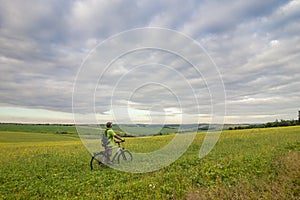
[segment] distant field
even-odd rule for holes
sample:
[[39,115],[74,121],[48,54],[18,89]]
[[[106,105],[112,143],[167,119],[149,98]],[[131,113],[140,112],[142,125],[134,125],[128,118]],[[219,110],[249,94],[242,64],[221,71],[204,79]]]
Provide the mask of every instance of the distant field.
[[[20,132],[43,133],[67,134],[72,134],[77,135],[77,131],[75,125],[64,125],[42,124],[34,125],[32,124],[0,124],[0,131]],[[177,132],[178,128],[179,127],[157,127],[149,126],[151,127],[146,127],[140,126],[142,127],[130,126],[123,126],[119,127],[118,125],[114,125],[113,130],[114,128],[115,132],[123,136],[126,132],[127,135],[137,136],[158,135],[163,135]],[[98,133],[105,129],[106,128],[102,125],[103,126],[94,126],[90,127],[86,126],[79,126],[82,128],[86,128],[87,132],[89,132]]]
[[[90,154],[82,144],[79,138],[69,135],[50,133],[48,129],[35,133],[27,130],[19,131],[0,131],[0,156],[0,199],[145,199],[300,199],[300,126],[294,127],[224,131],[215,147],[209,155],[202,159],[198,158],[199,150],[205,134],[198,133],[193,143],[185,154],[173,164],[155,172],[140,174],[133,174],[117,171],[107,167],[93,172],[89,168]],[[147,152],[152,151],[164,145],[172,139],[173,135],[165,135],[163,136],[127,138],[126,148],[134,152]]]
[[6,131],[4,132],[0,132],[0,142],[2,143],[6,143],[31,142],[42,142],[61,141],[74,141],[74,140],[78,141],[78,138],[74,138],[76,137],[72,135],[60,135],[35,133],[23,132],[10,132]]
[[22,132],[44,133],[53,133],[72,134],[77,134],[77,132],[75,126],[56,125],[50,125],[40,124],[36,125],[30,124],[0,124],[0,131]]
[[[159,125],[123,125],[114,125],[113,128],[116,133],[122,136],[140,136],[161,135],[165,135],[179,132],[182,133],[189,132],[193,132],[197,131],[198,125],[163,125],[165,126]],[[21,132],[44,133],[67,134],[72,134],[77,135],[76,125],[66,125],[44,124],[39,124],[35,125],[31,124],[0,124],[0,131]],[[83,129],[83,134],[90,133],[94,134],[98,134],[105,129],[105,125],[92,126],[88,126],[78,126]],[[208,128],[208,124],[200,125],[198,132],[199,131],[205,132]],[[228,129],[228,127],[233,125],[224,125],[224,129]]]

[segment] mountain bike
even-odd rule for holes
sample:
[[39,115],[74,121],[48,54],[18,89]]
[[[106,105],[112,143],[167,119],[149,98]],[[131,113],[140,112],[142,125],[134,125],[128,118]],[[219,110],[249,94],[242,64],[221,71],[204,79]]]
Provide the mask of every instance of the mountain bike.
[[104,151],[96,152],[94,152],[91,159],[90,164],[91,171],[92,170],[101,167],[101,166],[113,164],[116,162],[119,164],[120,164],[133,161],[132,160],[132,155],[130,151],[126,150],[125,149],[125,148],[120,145],[122,142],[126,142],[124,141],[119,141],[115,143],[119,146],[115,146],[111,147],[113,151],[113,149],[117,149],[114,155],[113,155],[110,163],[106,163],[108,155],[106,147]]

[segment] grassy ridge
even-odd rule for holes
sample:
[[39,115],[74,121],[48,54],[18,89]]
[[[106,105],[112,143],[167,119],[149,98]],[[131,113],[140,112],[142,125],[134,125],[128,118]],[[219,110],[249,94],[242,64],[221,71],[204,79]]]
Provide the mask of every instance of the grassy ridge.
[[76,127],[72,125],[62,125],[34,124],[0,124],[0,131],[20,132],[42,133],[53,133],[72,134],[77,134]]
[[[202,159],[198,158],[199,150],[205,134],[199,133],[186,153],[174,163],[158,171],[142,174],[134,174],[126,173],[107,168],[96,171],[90,171],[89,166],[90,155],[78,139],[63,135],[47,134],[51,138],[42,137],[46,134],[32,133],[26,135],[0,132],[0,167],[1,171],[0,184],[0,199],[28,199],[32,198],[65,199],[75,198],[92,199],[195,199],[209,198],[214,199],[251,198],[278,199],[296,199],[300,197],[300,174],[298,165],[293,165],[293,172],[289,171],[293,162],[299,163],[300,139],[300,126],[297,127],[224,131],[215,147],[209,155]],[[173,135],[139,138],[127,138],[126,148],[134,152],[149,152],[162,146],[172,139]],[[295,161],[288,163],[289,159]]]
[[[66,134],[70,134],[77,135],[76,125],[65,125],[43,124],[7,124],[3,123],[5,124],[0,124],[0,131],[18,132],[41,133],[45,133]],[[132,136],[136,136],[159,135],[164,135],[177,132],[178,126],[177,128],[169,127],[145,127],[127,126],[129,125],[122,126],[114,125],[113,130],[118,134],[122,136],[130,135]],[[93,129],[98,132],[100,132],[105,129],[105,125],[103,125],[95,127],[95,126],[90,127],[88,126],[78,126],[81,128]]]
[[12,132],[6,131],[0,133],[0,142],[3,143],[10,143],[29,142],[42,142],[61,141],[72,141],[77,140],[78,142],[78,139],[75,139],[74,136],[70,135],[42,134],[38,133],[20,132]]

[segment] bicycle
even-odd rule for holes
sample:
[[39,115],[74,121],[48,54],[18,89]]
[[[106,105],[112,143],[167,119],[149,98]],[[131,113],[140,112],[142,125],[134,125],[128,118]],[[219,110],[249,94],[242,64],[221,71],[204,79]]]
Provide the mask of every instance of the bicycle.
[[[131,162],[132,160],[132,155],[130,151],[126,150],[125,149],[125,148],[120,145],[122,142],[126,142],[124,141],[117,141],[119,142],[115,142],[119,145],[111,148],[113,149],[117,148],[117,150],[113,157],[111,161],[111,164],[113,164],[116,160],[118,164],[121,164],[123,162]],[[96,152],[93,153],[90,163],[90,166],[91,170],[108,164],[105,163],[107,159],[107,149],[106,147],[104,151]]]

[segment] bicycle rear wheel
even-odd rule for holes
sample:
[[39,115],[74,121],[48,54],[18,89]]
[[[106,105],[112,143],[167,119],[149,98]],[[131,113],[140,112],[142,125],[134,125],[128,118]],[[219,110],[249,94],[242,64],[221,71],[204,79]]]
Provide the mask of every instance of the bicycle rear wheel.
[[127,150],[125,150],[121,152],[118,156],[118,162],[119,164],[131,162],[132,160],[132,154]]
[[104,165],[105,161],[105,153],[103,152],[97,152],[99,153],[94,153],[94,154],[91,159],[90,164],[90,166],[91,170],[96,169]]

